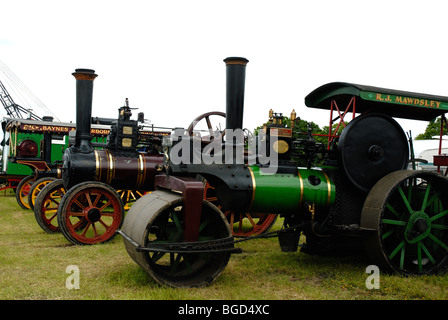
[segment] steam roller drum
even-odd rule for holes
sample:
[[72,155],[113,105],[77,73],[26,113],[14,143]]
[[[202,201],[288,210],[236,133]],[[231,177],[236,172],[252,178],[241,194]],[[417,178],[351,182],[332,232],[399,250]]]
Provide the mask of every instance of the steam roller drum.
[[376,182],[388,173],[406,168],[409,160],[409,150],[406,136],[401,127],[393,118],[383,114],[372,113],[360,116],[351,121],[343,131],[340,137],[338,145],[338,154],[339,160],[349,180],[359,189],[366,192],[370,190]]
[[[183,200],[182,195],[166,191],[157,190],[138,199],[130,209],[125,219],[120,233],[123,237],[126,250],[132,259],[141,267],[159,284],[174,287],[201,287],[209,284],[222,273],[227,264],[231,254],[227,252],[186,253],[151,250],[144,250],[151,244],[162,244],[179,243],[184,240],[184,219]],[[232,234],[229,225],[220,210],[209,202],[204,200],[202,205],[201,222],[198,241],[208,241],[230,237]]]

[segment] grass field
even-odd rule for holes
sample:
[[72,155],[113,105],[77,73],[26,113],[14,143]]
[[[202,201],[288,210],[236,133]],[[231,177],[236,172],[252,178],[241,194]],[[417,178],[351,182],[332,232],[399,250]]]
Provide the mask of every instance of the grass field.
[[[300,253],[284,253],[280,250],[277,238],[251,240],[237,245],[243,249],[243,254],[233,255],[223,274],[211,285],[205,288],[179,289],[160,287],[129,257],[125,250],[121,237],[117,236],[111,243],[92,246],[73,246],[60,234],[46,234],[37,224],[32,211],[20,209],[13,194],[1,192],[0,197],[0,300],[139,300],[143,299],[160,300],[302,300],[404,300],[440,300],[448,298],[448,275],[403,278],[399,276],[380,274],[380,289],[368,289],[365,284],[369,275],[366,271],[367,264],[362,257],[318,257]],[[65,282],[71,275],[68,266],[77,266],[80,275],[79,289],[68,289]]]

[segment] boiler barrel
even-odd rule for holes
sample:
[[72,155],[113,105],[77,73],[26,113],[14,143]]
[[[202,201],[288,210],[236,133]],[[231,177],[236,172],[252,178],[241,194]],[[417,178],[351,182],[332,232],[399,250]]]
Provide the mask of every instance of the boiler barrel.
[[64,187],[68,189],[77,184],[84,181],[97,181],[106,183],[117,189],[128,189],[154,190],[154,179],[156,172],[156,166],[163,163],[163,157],[158,155],[150,155],[143,153],[139,153],[137,157],[114,156],[109,150],[95,150],[91,153],[81,153],[71,149],[67,149],[64,155],[63,172]]
[[323,208],[327,208],[335,202],[335,186],[328,176],[323,170],[300,168],[298,170],[298,175],[286,173],[268,174],[263,173],[258,166],[249,166],[253,187],[252,198],[249,211],[253,212],[264,213],[292,213],[307,210],[306,204],[314,204],[316,209]]

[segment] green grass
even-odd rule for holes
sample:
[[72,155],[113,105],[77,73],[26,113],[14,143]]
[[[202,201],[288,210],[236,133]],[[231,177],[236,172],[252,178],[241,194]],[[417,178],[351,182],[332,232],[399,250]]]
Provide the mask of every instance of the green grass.
[[[369,299],[387,300],[448,299],[448,275],[403,278],[395,275],[380,274],[380,289],[367,289],[365,284],[367,279],[366,268],[367,264],[362,257],[322,257],[312,256],[302,253],[281,253],[277,238],[251,240],[237,245],[243,249],[243,254],[232,255],[229,264],[220,277],[212,284],[206,288],[178,289],[162,287],[156,284],[126,253],[121,237],[117,236],[111,243],[92,246],[73,246],[60,234],[46,234],[37,224],[32,211],[20,209],[12,193],[2,194],[0,196],[0,300],[35,300],[39,299],[62,300],[119,300],[156,299],[171,300],[229,300],[287,300],[332,299],[362,300]],[[71,275],[65,271],[69,265],[77,265],[80,271],[80,289],[66,289],[66,279]],[[280,227],[281,221],[275,227]]]

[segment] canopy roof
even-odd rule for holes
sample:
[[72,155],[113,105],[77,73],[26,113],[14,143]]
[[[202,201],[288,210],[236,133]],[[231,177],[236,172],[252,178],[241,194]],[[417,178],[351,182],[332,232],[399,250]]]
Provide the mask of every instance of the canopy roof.
[[354,96],[357,97],[355,109],[356,113],[375,112],[380,112],[394,117],[428,121],[448,112],[448,97],[417,93],[388,89],[349,83],[337,82],[333,82],[324,85],[316,89],[305,97],[305,105],[313,108],[330,109],[332,100],[336,102],[340,109],[346,107]]

